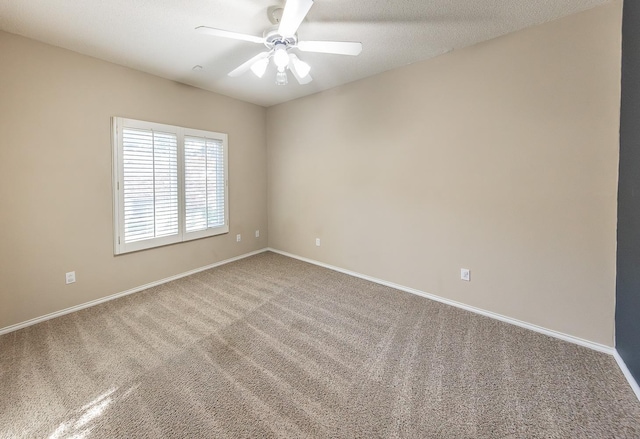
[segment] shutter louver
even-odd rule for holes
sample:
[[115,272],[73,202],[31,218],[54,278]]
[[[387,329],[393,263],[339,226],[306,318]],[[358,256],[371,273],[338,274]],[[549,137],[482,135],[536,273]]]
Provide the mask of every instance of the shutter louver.
[[225,183],[224,160],[224,149],[222,141],[205,138],[185,136],[184,142],[185,166],[185,208],[186,212],[185,225],[187,233],[223,226],[225,222]]
[[158,132],[150,130],[123,128],[123,167],[124,239],[126,243],[178,234],[178,182],[177,159],[177,138],[175,134]]

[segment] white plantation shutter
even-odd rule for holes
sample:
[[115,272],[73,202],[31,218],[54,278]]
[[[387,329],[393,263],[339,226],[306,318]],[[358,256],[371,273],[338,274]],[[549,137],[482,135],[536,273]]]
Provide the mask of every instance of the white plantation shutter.
[[123,128],[123,186],[124,208],[124,239],[125,243],[178,234],[178,177],[177,154],[177,138],[175,134],[127,128]]
[[224,146],[222,140],[185,136],[184,140],[185,162],[185,191],[186,229],[187,233],[225,226],[225,195]]
[[114,248],[116,254],[131,252],[183,241],[228,233],[227,138],[225,134],[121,118],[114,118]]

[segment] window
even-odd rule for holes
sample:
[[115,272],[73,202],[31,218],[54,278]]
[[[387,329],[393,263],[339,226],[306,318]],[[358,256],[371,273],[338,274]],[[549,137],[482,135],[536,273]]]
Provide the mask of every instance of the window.
[[120,254],[224,233],[228,233],[227,146],[227,135],[223,134],[116,117],[113,121],[114,183],[114,244],[115,254]]

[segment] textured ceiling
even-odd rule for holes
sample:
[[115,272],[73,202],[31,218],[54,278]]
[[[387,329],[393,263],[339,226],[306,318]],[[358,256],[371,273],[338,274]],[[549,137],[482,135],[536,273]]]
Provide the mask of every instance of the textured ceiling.
[[[194,86],[265,106],[273,105],[467,46],[534,25],[594,7],[609,0],[348,0],[317,0],[298,31],[299,40],[326,40],[359,41],[363,43],[363,51],[358,57],[298,52],[299,57],[311,65],[314,81],[307,85],[299,85],[291,76],[288,86],[275,86],[275,70],[273,64],[261,80],[249,72],[233,79],[225,74],[266,48],[258,44],[214,37],[197,33],[193,28],[202,25],[261,36],[270,23],[267,16],[267,7],[285,3],[277,0],[45,0],[0,0],[0,29]],[[204,68],[199,71],[191,70],[196,64]]]

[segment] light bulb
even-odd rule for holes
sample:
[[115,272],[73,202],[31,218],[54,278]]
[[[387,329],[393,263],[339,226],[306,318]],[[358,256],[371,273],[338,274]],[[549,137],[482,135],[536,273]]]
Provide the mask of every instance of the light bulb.
[[253,73],[259,78],[260,78],[264,75],[267,68],[269,62],[269,58],[264,58],[257,61],[250,67]]
[[288,84],[288,80],[287,75],[284,69],[279,67],[276,76],[276,85],[286,85]]
[[289,58],[285,44],[280,43],[275,46],[275,52],[273,56],[274,62],[278,68],[284,68],[288,66],[289,62]]
[[305,78],[310,72],[310,67],[307,63],[300,60],[295,54],[291,54],[290,57],[292,66],[295,70],[295,72],[299,78]]

